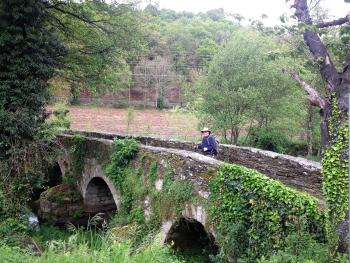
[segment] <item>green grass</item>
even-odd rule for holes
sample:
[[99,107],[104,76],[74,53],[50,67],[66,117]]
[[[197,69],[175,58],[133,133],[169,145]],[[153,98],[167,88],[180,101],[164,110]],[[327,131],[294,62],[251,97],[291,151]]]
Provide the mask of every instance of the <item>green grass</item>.
[[176,258],[172,253],[170,248],[160,246],[159,237],[153,238],[151,242],[142,243],[135,251],[130,241],[123,242],[119,242],[112,236],[102,231],[86,230],[79,228],[70,227],[71,231],[60,229],[51,225],[43,225],[38,232],[29,233],[37,246],[36,248],[30,243],[26,248],[12,247],[0,242],[0,262],[5,263],[91,263],[103,263],[131,263],[158,262],[181,263],[185,261]]

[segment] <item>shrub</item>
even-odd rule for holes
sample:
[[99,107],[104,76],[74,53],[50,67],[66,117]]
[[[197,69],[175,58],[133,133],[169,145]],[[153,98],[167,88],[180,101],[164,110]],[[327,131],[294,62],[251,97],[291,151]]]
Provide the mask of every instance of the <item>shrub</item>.
[[[43,253],[40,257],[29,255],[17,247],[11,247],[4,245],[0,245],[0,262],[46,263],[54,262],[59,263],[71,262],[80,263],[131,263],[156,262],[179,263],[184,263],[184,261],[179,260],[174,256],[172,254],[169,248],[161,248],[159,238],[153,238],[153,242],[142,247],[135,253],[132,253],[131,244],[128,242],[119,242],[110,237],[102,235],[96,236],[96,234],[87,232],[84,236],[86,237],[85,239],[79,233],[75,233],[69,237],[67,241],[51,241],[48,246],[48,250]],[[99,246],[91,247],[88,242],[97,242]],[[89,237],[93,237],[93,239],[88,240]]]
[[60,102],[54,105],[53,114],[54,116],[52,120],[51,121],[52,124],[59,129],[69,129],[70,127],[70,119],[68,115],[69,111],[67,104],[63,102]]
[[0,238],[2,242],[8,245],[18,246],[21,245],[22,240],[25,239],[29,229],[28,226],[28,221],[25,220],[29,219],[25,216],[23,216],[19,218],[10,218],[12,217],[2,218],[2,219],[0,223]]
[[[211,180],[210,184],[211,190],[209,211],[211,216],[212,222],[217,228],[219,237],[223,237],[223,242],[221,245],[221,254],[228,258],[247,257],[251,260],[258,258],[264,255],[269,255],[284,247],[285,243],[284,237],[300,229],[304,229],[309,232],[315,234],[319,240],[324,240],[324,217],[319,209],[317,200],[306,194],[298,192],[285,186],[281,183],[265,176],[254,170],[236,165],[225,164],[220,166],[217,175]],[[238,250],[232,249],[231,242],[241,244]],[[246,238],[240,238],[243,234]]]
[[335,262],[342,263],[348,262],[345,255],[338,255],[336,259],[332,258],[329,252],[327,245],[318,242],[309,234],[305,232],[298,233],[294,233],[288,236],[285,241],[287,246],[284,249],[279,251],[274,255],[267,259],[262,258],[258,263],[324,263]]
[[259,129],[260,128],[255,128],[251,130],[250,139],[250,144],[255,147],[257,147],[266,150],[282,153],[285,153],[287,148],[289,144],[289,139],[283,134],[277,131],[270,129],[263,128]]

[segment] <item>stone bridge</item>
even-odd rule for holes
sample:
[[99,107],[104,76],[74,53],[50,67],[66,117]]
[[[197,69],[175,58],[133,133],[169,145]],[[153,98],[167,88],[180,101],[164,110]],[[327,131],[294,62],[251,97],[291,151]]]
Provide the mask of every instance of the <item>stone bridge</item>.
[[[209,195],[208,177],[215,174],[219,166],[225,162],[238,164],[257,170],[271,178],[300,191],[306,192],[317,198],[322,204],[320,164],[300,158],[252,148],[227,145],[220,145],[220,153],[217,160],[202,155],[193,151],[195,143],[176,141],[172,141],[154,138],[142,137],[135,137],[141,144],[139,152],[132,162],[132,167],[141,166],[143,171],[143,178],[149,172],[151,163],[157,163],[157,178],[154,183],[155,190],[162,191],[166,170],[172,168],[174,180],[185,180],[192,183],[194,196],[207,199]],[[82,145],[83,159],[82,173],[76,183],[81,195],[81,199],[72,208],[76,214],[84,213],[91,215],[101,212],[117,211],[122,209],[122,197],[119,190],[113,182],[104,172],[104,166],[110,159],[113,143],[113,137],[124,138],[115,134],[68,131],[59,137],[59,142],[63,150],[58,162],[59,167],[58,171],[67,181],[71,177],[74,164],[71,150],[74,145],[73,140],[73,135],[80,134],[86,137]],[[204,207],[195,203],[186,202],[181,209],[182,219],[162,218],[161,227],[161,236],[162,242],[169,242],[170,238],[175,239],[177,235],[194,235],[188,230],[188,226],[192,226],[193,231],[204,233],[211,239],[216,238],[215,227],[208,221],[208,213]],[[40,200],[40,213],[43,218],[50,214],[55,214],[57,219],[62,211],[54,212],[65,206],[65,210],[73,206],[67,197],[67,203],[53,204],[45,200]],[[146,194],[140,202],[146,220],[150,219],[151,207],[150,197]],[[187,231],[183,230],[184,225],[187,225]],[[80,213],[75,211],[80,208]]]

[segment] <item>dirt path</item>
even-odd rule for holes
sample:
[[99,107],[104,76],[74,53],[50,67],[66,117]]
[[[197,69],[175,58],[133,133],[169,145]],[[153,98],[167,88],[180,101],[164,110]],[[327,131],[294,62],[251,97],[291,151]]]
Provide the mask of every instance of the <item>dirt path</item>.
[[130,124],[128,130],[128,109],[97,108],[84,107],[75,106],[70,108],[71,128],[78,130],[95,131],[134,135],[147,136],[154,136],[166,138],[174,138],[186,140],[197,140],[201,138],[197,128],[198,120],[192,115],[185,113],[181,113],[168,111],[146,110],[134,110],[134,117]]

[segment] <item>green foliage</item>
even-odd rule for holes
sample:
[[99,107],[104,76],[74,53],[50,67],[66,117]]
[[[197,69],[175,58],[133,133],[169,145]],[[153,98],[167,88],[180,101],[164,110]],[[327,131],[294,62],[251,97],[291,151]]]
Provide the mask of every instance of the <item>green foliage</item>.
[[55,203],[58,205],[63,205],[68,200],[73,203],[73,202],[77,202],[82,200],[82,197],[78,190],[73,186],[69,184],[61,184],[47,190],[41,194],[41,199],[46,199],[50,202]]
[[336,262],[343,263],[347,262],[346,256],[342,255],[338,255],[336,259],[332,259],[329,253],[327,245],[318,242],[309,234],[304,232],[291,234],[285,238],[285,247],[283,250],[279,251],[268,259],[262,259],[257,262],[262,263],[323,263]]
[[[317,206],[318,204],[316,200],[306,194],[301,193],[291,189],[278,182],[271,179],[253,170],[236,165],[222,165],[219,169],[217,176],[211,180],[210,213],[213,223],[217,226],[219,242],[221,244],[222,238],[221,254],[228,258],[247,257],[251,260],[263,256],[267,256],[274,252],[284,247],[285,243],[284,237],[302,228],[311,233],[315,234],[317,238],[322,240],[323,236],[323,217]],[[231,244],[237,244],[236,249],[232,249]]]
[[115,185],[122,191],[124,179],[125,179],[125,171],[128,165],[137,152],[139,147],[139,143],[133,139],[124,139],[124,140],[116,138],[113,142],[113,151],[111,157],[110,163],[106,165],[105,170],[107,176],[111,178]]
[[141,180],[142,180],[140,172],[134,170],[129,167],[129,163],[136,154],[139,148],[139,143],[133,139],[124,139],[124,140],[115,138],[113,142],[113,150],[110,162],[106,165],[105,170],[106,175],[111,178],[114,184],[120,192],[122,197],[121,201],[122,205],[121,211],[119,211],[115,222],[126,224],[134,220],[139,223],[143,222],[144,218],[140,206],[140,201],[144,194],[144,186]]
[[291,61],[282,55],[288,49],[269,36],[250,30],[241,30],[236,32],[229,42],[215,57],[208,70],[208,74],[200,78],[189,97],[194,104],[201,121],[207,125],[211,125],[223,138],[225,142],[237,144],[243,128],[255,125],[269,129],[272,125],[281,127],[283,123],[295,121],[302,115],[301,109],[296,95],[300,93],[293,82],[285,75],[281,73],[281,68],[287,67]]
[[152,185],[153,184],[154,184],[157,178],[158,174],[157,175],[157,170],[158,166],[156,162],[152,162],[150,165],[148,174],[147,175],[147,176],[149,179]]
[[[224,19],[224,14],[222,9],[208,11],[208,14],[194,14],[190,12],[176,12],[172,10],[164,9],[158,10],[156,6],[152,6],[152,12],[150,12],[150,7],[145,9],[145,15],[149,21],[146,25],[147,33],[146,37],[149,44],[148,57],[151,62],[155,56],[169,57],[176,74],[176,83],[182,78],[186,84],[194,81],[196,74],[206,70],[220,46],[225,44],[232,34],[238,27],[234,22]],[[219,19],[212,19],[215,17]]]
[[66,103],[62,102],[60,102],[54,105],[53,114],[53,119],[49,122],[59,130],[65,129],[69,129],[70,127],[70,119],[68,115],[69,111],[69,110]]
[[76,134],[77,135],[73,135],[72,142],[73,140],[73,145],[72,145],[70,150],[72,157],[72,162],[73,168],[72,166],[73,177],[69,179],[70,178],[65,178],[71,181],[69,182],[75,183],[73,181],[81,176],[82,174],[84,163],[84,154],[83,145],[86,139],[86,137],[82,135]]
[[0,18],[1,22],[0,29],[1,33],[0,40],[1,49],[0,54],[0,153],[0,161],[10,155],[10,148],[24,146],[34,138],[41,127],[45,120],[45,110],[44,106],[48,99],[48,85],[47,81],[53,76],[54,70],[58,62],[58,58],[62,53],[62,48],[58,43],[56,38],[46,26],[50,20],[50,16],[44,11],[45,7],[43,1],[30,0],[31,1],[19,0],[14,1],[1,1],[0,6]]
[[253,129],[250,134],[250,140],[251,140],[250,144],[254,146],[262,149],[276,152],[283,153],[285,152],[288,145],[288,139],[285,135],[280,133],[279,131],[267,129],[266,128],[263,128],[259,129]]
[[174,180],[172,172],[168,171],[164,178],[163,185],[163,189],[158,192],[154,192],[152,198],[152,209],[153,217],[155,217],[159,220],[164,219],[177,218],[181,215],[181,211],[183,210],[185,202],[191,200],[192,194],[192,183],[184,180]]
[[[132,139],[120,140],[116,139],[114,142],[114,148],[110,162],[106,167],[105,171],[107,176],[111,178],[118,189],[120,190],[122,198],[121,200],[122,206],[114,217],[110,225],[124,226],[137,225],[137,231],[133,234],[132,243],[133,247],[136,247],[143,243],[148,236],[154,237],[158,231],[163,219],[174,218],[180,217],[185,203],[192,199],[192,183],[184,180],[174,180],[174,176],[171,170],[167,170],[163,177],[163,186],[161,191],[156,190],[155,183],[159,175],[157,163],[153,162],[149,163],[149,168],[146,172],[142,164],[145,162],[144,156],[140,156],[136,162],[130,163],[130,161],[135,155],[138,150],[138,143]],[[142,208],[142,202],[147,199],[152,204],[150,218],[146,222],[144,212]]]
[[143,25],[140,12],[132,2],[125,4],[103,1],[70,1],[64,4],[52,5],[55,7],[47,9],[56,19],[54,25],[54,29],[61,42],[67,47],[67,53],[64,59],[59,81],[63,79],[70,86],[70,101],[77,104],[80,93],[83,88],[94,94],[107,91],[114,91],[127,88],[132,83],[130,63],[146,46],[142,32]]
[[43,129],[41,134],[25,146],[13,146],[10,152],[7,160],[0,160],[0,195],[1,199],[0,204],[0,215],[6,214],[8,216],[15,217],[24,212],[27,204],[30,200],[33,189],[40,188],[42,184],[47,178],[48,167],[52,165],[57,155],[57,150],[54,146],[53,134],[51,129]]
[[45,10],[44,1],[28,0],[17,0],[15,1],[0,1],[0,47],[0,126],[0,192],[2,193],[4,209],[0,214],[6,213],[14,217],[22,212],[30,197],[31,192],[34,187],[39,186],[45,176],[44,172],[47,165],[52,161],[54,153],[52,146],[54,134],[46,123],[45,103],[49,100],[48,86],[47,82],[53,75],[61,56],[64,52],[56,37],[47,25],[52,22],[52,18]]
[[[173,256],[169,248],[165,247],[160,247],[159,237],[144,245],[139,247],[138,251],[131,254],[132,248],[130,242],[118,242],[113,236],[93,230],[85,231],[81,229],[73,229],[73,233],[67,236],[67,234],[63,235],[57,229],[50,227],[45,230],[43,230],[34,237],[35,240],[46,240],[45,249],[40,256],[33,255],[34,250],[24,250],[17,247],[11,247],[0,243],[0,262],[49,263],[53,262],[58,263],[70,262],[83,263],[104,263],[108,262],[119,263],[132,263],[155,262],[184,263]],[[46,231],[53,230],[60,238],[52,239],[52,236]],[[41,245],[42,241],[37,243]]]
[[328,122],[330,138],[330,144],[323,155],[322,162],[323,186],[323,191],[327,206],[326,207],[326,223],[327,237],[332,250],[335,251],[337,244],[337,238],[335,233],[335,229],[339,222],[345,218],[345,215],[348,209],[348,139],[348,126],[347,117],[345,120],[341,120],[340,112],[334,99],[333,99],[331,115]]
[[65,229],[59,228],[55,226],[48,222],[49,223],[44,223],[40,224],[39,230],[34,231],[30,231],[29,233],[31,237],[36,243],[39,247],[45,249],[45,251],[48,247],[50,242],[54,240],[61,241],[67,241],[69,237],[73,234],[69,232]]
[[1,241],[5,244],[13,246],[19,246],[28,233],[29,229],[28,224],[28,217],[26,216],[22,216],[18,218],[6,217],[2,218],[0,225],[0,235]]

